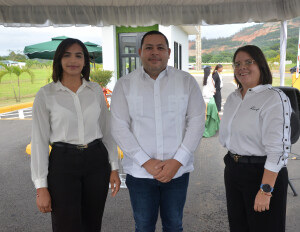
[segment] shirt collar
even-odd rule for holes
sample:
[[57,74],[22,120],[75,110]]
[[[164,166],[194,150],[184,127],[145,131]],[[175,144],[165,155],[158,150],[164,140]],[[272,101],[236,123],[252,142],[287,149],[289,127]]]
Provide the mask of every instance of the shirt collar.
[[[159,79],[163,78],[163,77],[168,75],[168,66],[166,66],[166,67],[158,76],[156,80]],[[154,80],[149,76],[150,75],[146,73],[143,67],[142,68],[142,76],[145,78],[151,78],[149,79]]]
[[252,91],[258,93],[263,91],[267,89],[273,87],[269,84],[264,84],[266,85],[260,85],[256,86],[253,88],[249,89],[249,91]]
[[[263,85],[258,85],[253,88],[249,88],[248,91],[248,92],[259,93],[263,91],[272,87],[270,84],[267,84]],[[239,88],[235,90],[235,93],[240,96],[241,96],[241,88]]]
[[[60,80],[59,80],[55,83],[54,84],[57,91],[61,90],[66,91],[67,91],[67,88],[62,84]],[[87,87],[92,88],[90,81],[89,82],[87,81],[83,78],[82,79],[82,85],[79,87],[82,88]]]

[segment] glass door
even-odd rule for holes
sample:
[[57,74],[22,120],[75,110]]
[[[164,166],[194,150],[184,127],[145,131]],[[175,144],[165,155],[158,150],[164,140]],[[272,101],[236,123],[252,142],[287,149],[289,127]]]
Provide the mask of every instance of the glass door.
[[145,33],[145,32],[141,33],[120,33],[119,36],[119,69],[120,77],[124,76],[138,68],[142,65],[139,56],[138,51],[142,37]]

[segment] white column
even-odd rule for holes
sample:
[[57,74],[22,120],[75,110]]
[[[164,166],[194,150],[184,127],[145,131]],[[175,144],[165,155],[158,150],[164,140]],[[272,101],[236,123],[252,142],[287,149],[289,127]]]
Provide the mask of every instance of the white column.
[[196,70],[199,71],[201,70],[202,58],[202,49],[201,32],[201,25],[197,26],[198,35],[197,33],[196,37]]
[[297,59],[296,74],[296,79],[300,78],[299,77],[299,69],[300,55],[300,25],[299,27],[299,32],[298,47],[298,52]]
[[283,21],[281,22],[280,35],[280,86],[284,86],[285,72],[285,66],[286,56],[287,38],[287,21]]
[[107,26],[101,28],[102,30],[102,50],[103,68],[104,70],[108,70],[113,71],[113,75],[109,84],[107,85],[108,89],[113,90],[114,86],[117,81],[117,61],[116,40],[116,26]]

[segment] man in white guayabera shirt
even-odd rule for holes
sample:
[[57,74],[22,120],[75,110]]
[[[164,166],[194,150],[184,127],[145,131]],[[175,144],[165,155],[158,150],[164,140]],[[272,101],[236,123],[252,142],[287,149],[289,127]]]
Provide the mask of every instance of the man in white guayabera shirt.
[[136,232],[154,232],[159,209],[162,221],[163,231],[183,231],[182,224],[182,219],[189,178],[189,174],[193,169],[194,152],[199,144],[205,128],[205,104],[198,83],[189,73],[176,69],[167,65],[171,50],[170,50],[167,38],[161,33],[157,31],[150,31],[143,36],[139,53],[143,66],[120,79],[114,88],[111,105],[112,119],[112,134],[117,143],[124,152],[123,169],[127,173],[126,182],[129,192],[134,215]]

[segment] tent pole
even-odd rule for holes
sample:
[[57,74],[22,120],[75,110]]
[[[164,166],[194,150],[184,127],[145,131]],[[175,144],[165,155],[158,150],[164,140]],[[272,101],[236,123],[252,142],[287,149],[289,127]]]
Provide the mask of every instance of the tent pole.
[[285,64],[286,56],[287,38],[287,21],[281,21],[280,36],[280,86],[284,86],[285,72]]
[[300,25],[299,27],[299,31],[298,46],[297,61],[296,66],[297,64],[296,69],[296,79],[300,78],[299,77],[299,69],[300,55]]

